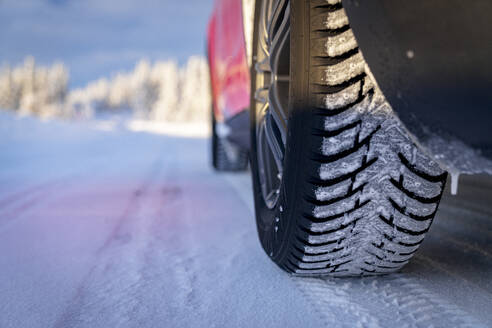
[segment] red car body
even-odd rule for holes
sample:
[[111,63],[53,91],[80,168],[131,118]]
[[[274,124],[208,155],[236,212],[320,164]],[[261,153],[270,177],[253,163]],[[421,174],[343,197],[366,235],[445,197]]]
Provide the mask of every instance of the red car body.
[[249,108],[250,98],[250,77],[244,36],[242,10],[242,4],[241,0],[216,0],[211,18],[209,22],[207,44],[213,104],[215,119],[218,123],[225,123]]

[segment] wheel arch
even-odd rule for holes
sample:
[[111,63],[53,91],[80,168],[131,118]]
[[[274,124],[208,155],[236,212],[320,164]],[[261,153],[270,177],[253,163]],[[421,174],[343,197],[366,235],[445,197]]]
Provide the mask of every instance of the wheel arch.
[[385,96],[407,128],[424,144],[436,134],[445,139],[456,138],[492,158],[492,131],[489,127],[492,116],[492,95],[488,90],[492,84],[492,66],[489,61],[492,56],[492,22],[489,17],[492,12],[492,2],[485,0],[466,2],[455,0],[432,0],[400,1],[385,0],[363,1],[342,0],[343,4],[362,53]]

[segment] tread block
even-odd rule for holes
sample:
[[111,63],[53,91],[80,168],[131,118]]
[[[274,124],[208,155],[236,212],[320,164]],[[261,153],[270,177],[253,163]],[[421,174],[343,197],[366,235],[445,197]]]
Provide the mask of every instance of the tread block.
[[[320,57],[326,57],[335,58],[341,56],[354,49],[358,47],[353,31],[349,29],[333,36],[328,36],[316,38],[311,40],[311,56]],[[356,54],[353,60],[355,61],[360,54]],[[353,57],[347,58],[349,59]]]
[[338,10],[319,14],[313,17],[311,21],[311,27],[313,31],[332,30],[339,29],[349,24],[348,18],[346,14],[344,8]]
[[310,78],[310,82],[314,84],[318,84],[322,85],[333,86],[341,85],[348,80],[356,77],[364,73],[365,69],[365,64],[362,55],[358,53],[345,60],[332,66],[325,66],[313,67],[311,73]]

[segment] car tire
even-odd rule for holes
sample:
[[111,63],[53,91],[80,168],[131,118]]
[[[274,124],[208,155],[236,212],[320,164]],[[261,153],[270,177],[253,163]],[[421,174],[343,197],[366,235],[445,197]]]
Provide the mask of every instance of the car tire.
[[[360,276],[391,273],[400,270],[417,251],[430,227],[439,204],[447,174],[413,142],[409,134],[401,124],[377,86],[359,50],[340,0],[257,0],[253,49],[251,116],[251,159],[257,227],[260,241],[265,251],[275,263],[287,272],[302,275]],[[287,67],[281,60],[289,55],[288,79],[285,78]],[[289,40],[289,44],[279,44],[282,39]],[[280,82],[288,80],[288,88]],[[284,37],[288,29],[289,38]]]
[[240,171],[245,171],[248,167],[248,151],[234,144],[225,137],[220,137],[217,133],[217,126],[214,114],[212,110],[212,137],[211,144],[212,166],[217,171],[229,172]]

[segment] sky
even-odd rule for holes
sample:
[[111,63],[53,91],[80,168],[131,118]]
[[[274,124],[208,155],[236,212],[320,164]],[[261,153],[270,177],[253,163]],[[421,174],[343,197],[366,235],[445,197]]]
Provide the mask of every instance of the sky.
[[15,65],[21,63],[26,56],[33,55],[39,64],[50,65],[58,60],[66,64],[70,71],[70,87],[82,87],[90,81],[103,77],[109,77],[116,72],[131,70],[138,60],[144,58],[152,61],[172,59],[182,64],[190,55],[205,55],[205,45],[206,27],[213,5],[213,0],[0,0],[0,65],[5,64]]

